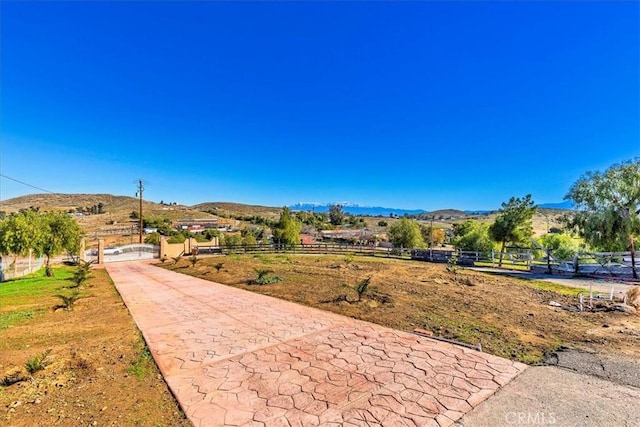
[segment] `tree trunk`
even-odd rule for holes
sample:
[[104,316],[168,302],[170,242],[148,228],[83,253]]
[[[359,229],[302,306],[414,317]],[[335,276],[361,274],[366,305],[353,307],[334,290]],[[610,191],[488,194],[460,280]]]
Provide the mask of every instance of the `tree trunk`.
[[45,271],[47,277],[53,277],[54,275],[50,265],[50,256],[48,255],[44,255],[46,256],[46,260]]
[[504,241],[503,240],[501,247],[499,259],[499,267],[502,267],[503,259],[503,257],[505,249],[506,242]]
[[633,277],[634,279],[638,279],[638,275],[637,273],[635,259],[635,255],[634,240],[633,235],[630,235],[629,238],[630,247],[631,255],[632,271]]

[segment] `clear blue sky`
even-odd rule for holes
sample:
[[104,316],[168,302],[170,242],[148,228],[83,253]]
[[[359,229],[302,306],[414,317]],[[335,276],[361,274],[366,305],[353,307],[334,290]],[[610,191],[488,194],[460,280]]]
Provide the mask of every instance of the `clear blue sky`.
[[[137,178],[147,181],[145,196],[150,200],[191,204],[208,201],[230,201],[277,206],[303,201],[344,202],[400,208],[494,209],[510,197],[531,194],[537,203],[561,201],[572,183],[584,173],[640,155],[640,7],[638,2],[222,2],[4,2],[0,3],[1,22],[1,173],[53,192],[134,195]],[[0,178],[0,199],[39,192],[32,188]]]

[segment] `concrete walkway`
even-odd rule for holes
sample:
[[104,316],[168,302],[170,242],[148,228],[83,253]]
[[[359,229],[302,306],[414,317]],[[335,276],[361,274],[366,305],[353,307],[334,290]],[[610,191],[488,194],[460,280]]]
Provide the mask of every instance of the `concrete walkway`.
[[526,369],[526,365],[464,348],[299,305],[172,272],[144,263],[118,263],[105,266],[144,337],[166,381],[190,420],[197,426],[450,426]]

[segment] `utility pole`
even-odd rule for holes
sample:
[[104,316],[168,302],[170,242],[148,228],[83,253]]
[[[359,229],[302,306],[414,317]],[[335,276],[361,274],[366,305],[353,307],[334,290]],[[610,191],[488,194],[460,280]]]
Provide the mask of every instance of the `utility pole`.
[[139,196],[139,243],[142,244],[143,242],[143,214],[142,207],[143,193],[144,189],[142,179],[138,180],[138,191],[136,195]]

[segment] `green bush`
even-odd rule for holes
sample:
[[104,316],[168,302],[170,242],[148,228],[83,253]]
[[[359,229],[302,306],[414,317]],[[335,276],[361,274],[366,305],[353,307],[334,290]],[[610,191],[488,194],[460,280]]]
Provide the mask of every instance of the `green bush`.
[[45,369],[50,362],[49,360],[49,356],[52,350],[49,349],[35,356],[30,359],[25,363],[25,367],[30,374],[34,374],[34,373],[39,371]]

